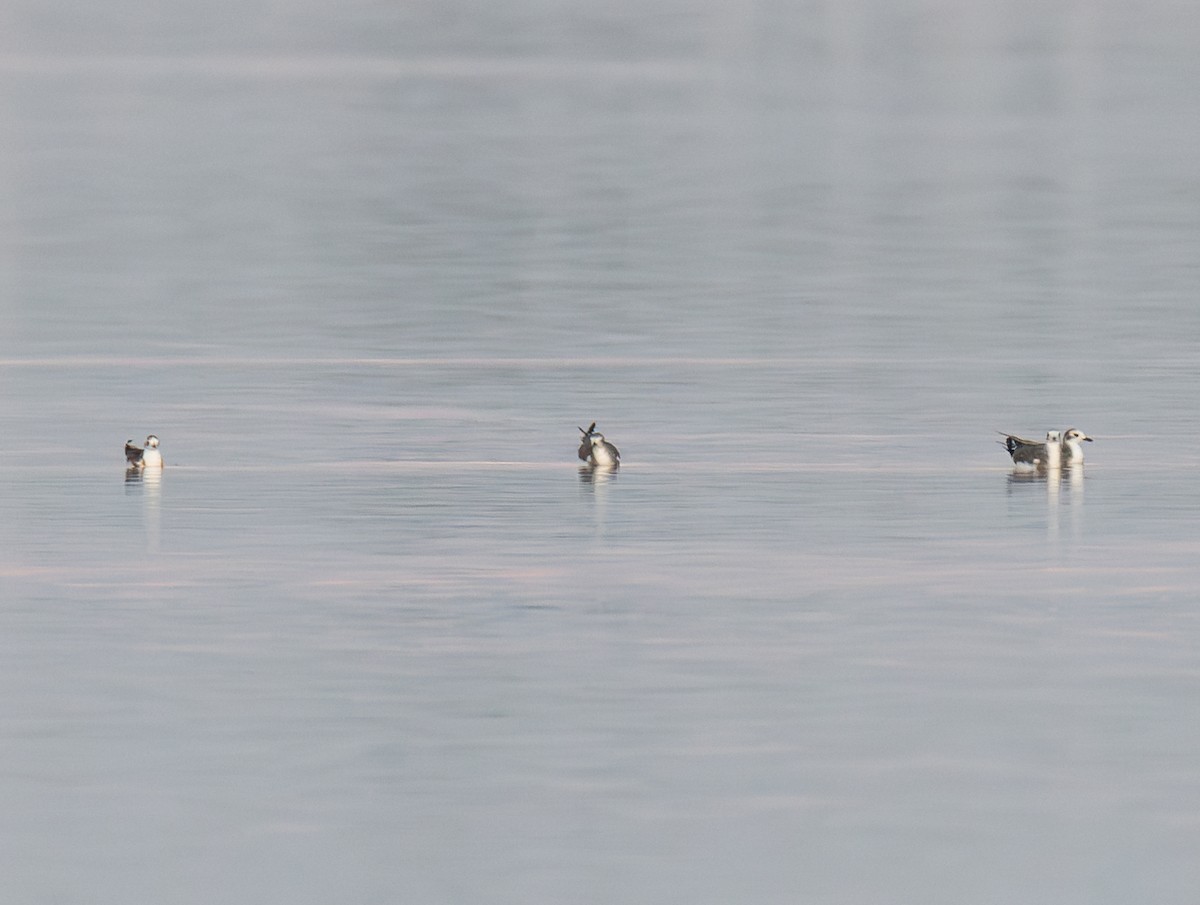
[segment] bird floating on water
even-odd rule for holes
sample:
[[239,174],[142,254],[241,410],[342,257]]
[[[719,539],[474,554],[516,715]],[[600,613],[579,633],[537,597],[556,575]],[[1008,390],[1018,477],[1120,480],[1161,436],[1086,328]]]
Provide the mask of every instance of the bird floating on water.
[[586,430],[580,426],[579,430],[583,436],[578,453],[578,457],[590,465],[594,466],[610,468],[618,467],[620,463],[620,451],[605,439],[604,435],[596,431],[596,422],[592,422]]
[[1092,438],[1075,429],[1071,428],[1064,432],[1062,439],[1062,453],[1065,464],[1074,464],[1083,463],[1084,457],[1081,442],[1094,442]]
[[1080,442],[1092,442],[1092,438],[1071,427],[1065,432],[1052,430],[1047,432],[1045,443],[1029,440],[1013,435],[1006,434],[1003,444],[1016,465],[1032,467],[1041,470],[1058,468],[1065,464],[1082,464],[1084,456]]
[[1032,467],[1041,469],[1058,468],[1061,463],[1061,432],[1048,430],[1045,442],[1029,440],[1013,435],[1007,435],[1004,444],[1015,465]]
[[163,468],[163,458],[158,449],[160,440],[155,435],[151,434],[146,439],[144,447],[135,446],[132,440],[127,441],[125,445],[125,452],[128,468],[138,469],[149,468]]

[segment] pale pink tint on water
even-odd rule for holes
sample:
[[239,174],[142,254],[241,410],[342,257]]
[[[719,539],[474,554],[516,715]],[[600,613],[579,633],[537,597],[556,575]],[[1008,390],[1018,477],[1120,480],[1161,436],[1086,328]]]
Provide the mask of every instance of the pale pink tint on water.
[[[1166,2],[1090,11],[969,4],[463,3],[112,3],[56,13],[16,0],[0,35],[0,501],[0,877],[12,902],[837,903],[1188,903],[1199,887],[1200,535],[1195,156],[1200,137],[1200,10]],[[1036,437],[1071,426],[1093,436],[1084,470],[1016,475],[996,431]],[[594,422],[621,451],[620,470],[592,472],[577,461],[578,427]],[[163,474],[125,474],[121,445],[160,437]]]

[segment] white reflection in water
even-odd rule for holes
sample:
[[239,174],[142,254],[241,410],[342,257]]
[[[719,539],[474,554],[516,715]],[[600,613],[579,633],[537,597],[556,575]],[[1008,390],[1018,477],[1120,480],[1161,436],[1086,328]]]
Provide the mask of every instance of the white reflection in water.
[[582,466],[579,468],[580,480],[585,484],[598,485],[602,485],[614,480],[619,470],[619,466]]
[[146,533],[146,549],[155,552],[159,550],[161,530],[161,486],[163,469],[146,469],[130,468],[126,470],[125,481],[127,492],[134,490],[140,491],[143,499],[144,528]]
[[1047,534],[1050,539],[1058,539],[1062,534],[1062,511],[1067,511],[1067,530],[1072,538],[1078,539],[1082,531],[1083,515],[1084,464],[1080,462],[1043,471],[1015,470],[1009,475],[1010,490],[1018,486],[1044,484],[1047,504]]
[[605,521],[607,497],[613,483],[617,477],[619,466],[592,466],[586,465],[579,468],[579,476],[582,486],[587,489],[593,501],[594,525],[597,536],[602,537],[605,533]]

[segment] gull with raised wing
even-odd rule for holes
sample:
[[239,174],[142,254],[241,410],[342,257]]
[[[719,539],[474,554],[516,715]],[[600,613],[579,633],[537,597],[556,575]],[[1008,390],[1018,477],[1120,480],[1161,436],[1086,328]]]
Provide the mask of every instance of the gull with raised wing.
[[592,422],[586,430],[580,426],[579,430],[583,436],[578,453],[578,457],[590,465],[599,467],[614,468],[620,465],[620,453],[616,447],[605,439],[604,435],[596,431],[596,422]]
[[125,442],[125,453],[127,461],[127,467],[139,469],[148,468],[163,468],[163,458],[158,449],[160,440],[154,435],[148,435],[143,448],[135,445],[132,440]]

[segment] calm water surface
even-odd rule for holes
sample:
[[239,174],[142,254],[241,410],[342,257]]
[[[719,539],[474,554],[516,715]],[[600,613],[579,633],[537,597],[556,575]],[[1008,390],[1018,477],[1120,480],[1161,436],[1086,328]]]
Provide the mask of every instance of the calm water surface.
[[[0,50],[0,564],[0,874],[12,902],[1191,903],[1200,884],[1200,428],[1198,398],[1200,11],[1164,0],[1130,10],[1007,4],[505,4],[196,5],[179,0],[152,8],[126,1],[55,21],[33,3],[9,5]],[[1075,425],[1096,437],[1085,469],[1047,478],[1012,474],[996,430],[1035,435]],[[614,475],[579,471],[577,427],[596,419],[627,463]],[[152,431],[162,437],[166,472],[126,480],[119,446]]]

